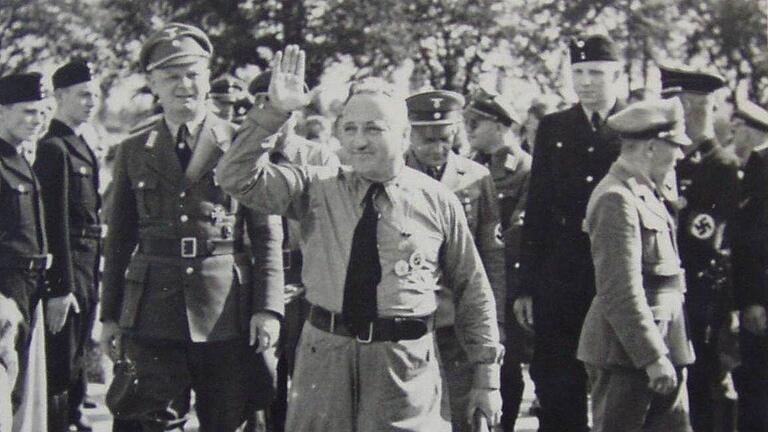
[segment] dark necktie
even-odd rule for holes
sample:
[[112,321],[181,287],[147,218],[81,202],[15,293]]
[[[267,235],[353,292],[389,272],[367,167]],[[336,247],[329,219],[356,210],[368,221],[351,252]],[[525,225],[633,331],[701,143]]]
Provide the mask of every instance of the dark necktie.
[[594,130],[598,130],[600,127],[602,123],[600,115],[598,112],[593,112],[591,118],[591,123],[592,125]]
[[441,175],[441,169],[436,167],[430,167],[428,168],[427,169],[427,174],[434,179],[438,181],[440,181]]
[[188,144],[189,135],[189,131],[186,125],[183,125],[179,127],[176,138],[176,145],[175,150],[181,166],[182,171],[186,171],[186,169],[192,156],[192,150]]
[[377,318],[377,286],[381,280],[381,267],[377,244],[377,234],[378,214],[373,203],[377,193],[383,186],[379,183],[372,183],[369,188],[364,198],[364,209],[361,217],[354,231],[349,261],[345,281],[342,315],[346,325],[357,334],[366,334],[369,324]]

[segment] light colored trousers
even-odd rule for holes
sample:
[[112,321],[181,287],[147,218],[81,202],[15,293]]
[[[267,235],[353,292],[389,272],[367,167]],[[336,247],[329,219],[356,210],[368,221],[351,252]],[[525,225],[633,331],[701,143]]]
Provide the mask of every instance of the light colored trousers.
[[439,432],[451,430],[450,422],[441,417],[441,380],[433,334],[429,333],[420,339],[389,342],[360,343],[353,338],[331,334],[318,329],[307,322],[303,329],[298,351],[294,379],[289,394],[286,430],[294,432],[378,432],[382,431]]
[[678,385],[669,395],[662,395],[654,392],[648,388],[648,379],[644,370],[617,367],[613,368],[603,368],[587,364],[586,368],[590,382],[593,407],[593,432],[692,432],[689,419],[689,408],[685,369],[681,368],[677,369]]

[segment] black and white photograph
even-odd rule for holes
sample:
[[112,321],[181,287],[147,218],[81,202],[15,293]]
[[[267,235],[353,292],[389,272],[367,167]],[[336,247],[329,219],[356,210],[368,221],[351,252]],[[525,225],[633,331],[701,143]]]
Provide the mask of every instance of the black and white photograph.
[[768,432],[768,0],[0,0],[0,432]]

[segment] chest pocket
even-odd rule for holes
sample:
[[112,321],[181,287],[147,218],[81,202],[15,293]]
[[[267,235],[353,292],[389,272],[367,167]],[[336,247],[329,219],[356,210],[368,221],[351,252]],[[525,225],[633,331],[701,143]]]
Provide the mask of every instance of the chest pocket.
[[662,276],[671,276],[679,274],[681,270],[678,256],[673,241],[674,232],[666,219],[648,210],[643,209],[639,211],[639,216],[641,228],[642,246],[643,273],[652,274]]
[[91,166],[80,161],[72,161],[71,166],[69,180],[70,178],[70,187],[72,192],[70,198],[74,201],[89,206],[94,205],[96,201],[96,193],[94,179],[95,172]]
[[156,217],[160,217],[162,203],[158,188],[158,178],[150,175],[139,175],[131,179],[131,183],[136,199],[137,208],[140,218]]
[[9,215],[9,218],[3,221],[3,224],[16,227],[29,225],[35,223],[35,196],[32,182],[14,177],[9,175],[4,175],[2,189],[2,203],[3,207],[0,213]]

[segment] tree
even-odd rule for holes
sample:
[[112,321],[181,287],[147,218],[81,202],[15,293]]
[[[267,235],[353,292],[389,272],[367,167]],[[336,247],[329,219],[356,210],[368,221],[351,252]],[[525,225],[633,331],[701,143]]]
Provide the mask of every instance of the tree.
[[80,57],[100,61],[109,61],[113,56],[108,47],[108,43],[91,24],[103,18],[105,11],[95,8],[91,8],[77,1],[13,0],[3,0],[0,10],[0,75],[20,72],[39,67],[48,62],[60,62],[72,57]]

